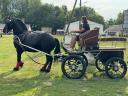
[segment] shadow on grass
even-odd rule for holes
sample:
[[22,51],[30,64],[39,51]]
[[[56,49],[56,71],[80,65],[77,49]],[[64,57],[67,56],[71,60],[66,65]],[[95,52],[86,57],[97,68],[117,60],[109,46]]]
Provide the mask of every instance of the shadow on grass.
[[[13,96],[17,94],[21,94],[24,96],[23,93],[29,91],[30,89],[30,93],[28,93],[28,96],[32,96],[37,90],[41,85],[42,82],[46,82],[48,79],[50,77],[43,73],[40,73],[36,76],[28,78],[26,77],[27,78],[22,78],[21,76],[21,79],[13,77],[14,76],[12,75],[17,73],[13,71],[9,71],[1,74],[0,75],[0,96]],[[17,95],[19,96],[21,95]],[[27,96],[26,94],[25,96]]]
[[0,96],[38,96],[85,96],[86,93],[86,96],[118,96],[116,95],[123,96],[127,96],[128,94],[127,90],[128,86],[127,87],[128,83],[127,80],[123,79],[119,80],[103,79],[99,80],[83,80],[79,79],[79,80],[66,79],[58,76],[53,78],[50,76],[54,75],[55,77],[55,74],[48,74],[40,73],[32,77],[27,77],[27,76],[23,78],[21,77],[20,79],[12,76],[18,73],[17,72],[9,71],[8,72],[2,73],[0,75]]

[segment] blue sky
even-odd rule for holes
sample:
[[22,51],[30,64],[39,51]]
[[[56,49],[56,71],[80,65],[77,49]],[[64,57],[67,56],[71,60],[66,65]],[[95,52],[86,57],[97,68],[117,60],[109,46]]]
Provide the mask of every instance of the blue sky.
[[[82,2],[82,5],[86,5],[86,6],[94,8],[96,11],[97,12],[105,18],[105,20],[107,20],[111,18],[115,19],[117,18],[117,14],[120,12],[124,12],[122,11],[128,9],[128,0],[82,0],[83,4]],[[67,5],[67,6],[70,11],[73,7],[73,3],[74,5],[75,0],[42,0],[43,5],[44,3],[48,3],[53,4],[58,6]],[[79,0],[78,1],[77,7],[78,5],[79,7]]]

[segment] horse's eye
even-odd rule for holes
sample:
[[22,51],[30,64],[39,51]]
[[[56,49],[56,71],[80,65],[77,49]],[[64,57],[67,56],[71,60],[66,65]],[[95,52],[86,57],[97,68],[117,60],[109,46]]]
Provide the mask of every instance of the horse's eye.
[[12,19],[7,19],[6,22],[10,22],[11,20]]
[[7,19],[7,22],[10,22],[11,20],[12,19]]

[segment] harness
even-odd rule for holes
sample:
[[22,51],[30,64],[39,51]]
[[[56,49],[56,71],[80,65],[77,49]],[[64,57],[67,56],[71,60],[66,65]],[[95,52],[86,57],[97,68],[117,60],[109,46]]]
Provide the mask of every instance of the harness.
[[[38,64],[43,65],[45,64],[42,64],[34,60],[26,51],[24,47],[26,47],[35,51],[40,52],[38,55],[40,54],[44,54],[49,56],[53,56],[52,55],[47,53],[34,48],[29,46],[22,43],[22,41],[24,41],[26,33],[23,33],[19,35],[14,35],[13,39],[15,43],[19,45],[25,53],[29,58],[31,60],[35,63]],[[59,57],[63,56],[62,52],[61,54],[54,54],[54,56],[59,56]],[[37,57],[36,55],[35,57]],[[20,38],[21,38],[21,39],[20,40]]]

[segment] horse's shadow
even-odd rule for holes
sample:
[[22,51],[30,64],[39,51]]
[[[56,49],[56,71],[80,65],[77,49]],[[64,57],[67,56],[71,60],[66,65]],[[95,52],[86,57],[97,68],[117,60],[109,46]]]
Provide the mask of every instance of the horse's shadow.
[[50,76],[45,74],[46,73],[40,73],[37,75],[33,77],[27,78],[28,77],[24,78],[21,77],[21,79],[17,78],[13,78],[12,76],[9,76],[15,74],[15,72],[13,71],[7,71],[9,72],[1,73],[0,76],[0,90],[1,88],[0,93],[2,96],[13,96],[17,94],[23,94],[23,93],[31,90],[30,96],[31,96],[36,93],[37,93],[39,87],[40,88],[41,88],[43,84],[42,83],[47,81],[48,79],[49,81]]

